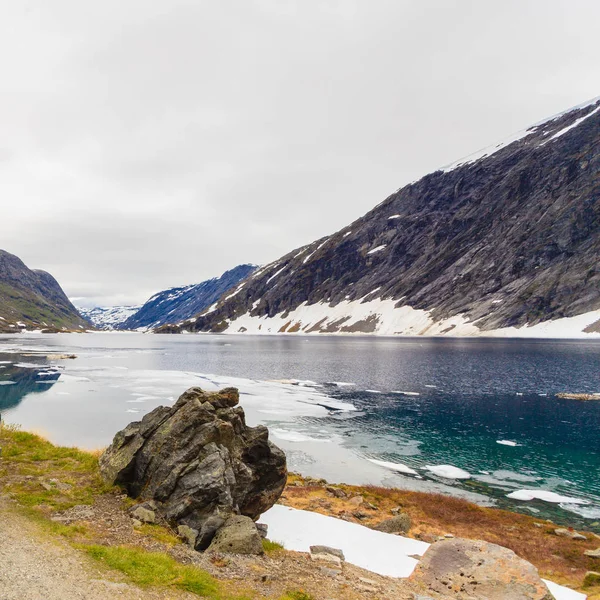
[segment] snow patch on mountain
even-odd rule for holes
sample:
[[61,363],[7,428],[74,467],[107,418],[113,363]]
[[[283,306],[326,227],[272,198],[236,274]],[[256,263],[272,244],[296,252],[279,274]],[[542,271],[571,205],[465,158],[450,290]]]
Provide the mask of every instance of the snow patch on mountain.
[[113,330],[118,328],[118,326],[139,310],[140,306],[120,306],[108,307],[78,308],[79,313],[90,321],[96,328],[104,330]]

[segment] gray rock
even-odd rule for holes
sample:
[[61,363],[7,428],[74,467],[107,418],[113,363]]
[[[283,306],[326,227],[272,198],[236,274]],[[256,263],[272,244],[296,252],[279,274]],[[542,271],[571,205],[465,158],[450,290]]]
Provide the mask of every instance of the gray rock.
[[334,564],[338,567],[341,567],[342,561],[338,556],[326,553],[321,553],[317,554],[311,554],[310,556],[312,561],[319,562],[321,561]]
[[339,557],[343,561],[346,559],[342,550],[326,546],[320,545],[311,545],[310,548],[310,554],[328,554],[333,555]]
[[334,569],[327,567],[323,567],[323,566],[319,568],[319,572],[325,576],[334,578],[341,574],[343,572],[342,571],[338,569]]
[[187,544],[193,548],[195,547],[196,543],[199,533],[198,531],[186,525],[180,525],[177,529],[179,536],[185,540],[186,540]]
[[411,520],[409,515],[405,513],[401,513],[383,521],[374,527],[374,529],[387,533],[406,533],[410,530],[411,524]]
[[347,502],[350,504],[356,507],[362,505],[364,501],[362,496],[354,496]]
[[138,506],[130,513],[133,518],[144,523],[148,523],[152,524],[156,522],[156,516],[155,512],[144,507]]
[[600,558],[600,548],[595,549],[597,550],[586,550],[584,553],[586,556],[594,558]]
[[574,531],[564,528],[558,528],[554,530],[555,535],[562,537],[566,537],[575,540],[587,540],[587,537]]
[[258,532],[262,539],[266,539],[268,534],[268,525],[263,523],[255,523]]
[[512,550],[483,541],[457,538],[440,541],[431,545],[409,579],[424,589],[441,594],[447,594],[451,591],[459,590],[464,596],[474,600],[553,600],[552,596],[533,565],[517,556]]
[[239,515],[230,517],[223,526],[219,528],[208,549],[209,552],[256,555],[263,554],[262,540],[253,521],[248,517]]
[[268,430],[261,426],[251,428],[246,425],[244,412],[239,403],[238,391],[232,387],[212,394],[197,388],[191,388],[182,395],[172,407],[158,407],[138,422],[132,423],[116,435],[111,445],[100,458],[100,467],[104,478],[108,483],[121,485],[131,497],[154,502],[157,512],[173,526],[185,525],[198,532],[195,548],[202,551],[208,547],[218,529],[232,516],[239,514],[256,519],[277,501],[285,486],[287,475],[285,454],[268,440]]
[[327,486],[326,491],[332,495],[337,498],[346,498],[347,496],[346,492],[342,489],[331,486]]

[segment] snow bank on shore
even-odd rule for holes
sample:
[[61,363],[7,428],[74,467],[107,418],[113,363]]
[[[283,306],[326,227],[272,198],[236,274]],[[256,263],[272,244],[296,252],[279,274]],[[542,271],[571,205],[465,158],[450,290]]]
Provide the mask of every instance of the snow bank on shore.
[[[410,576],[418,562],[415,556],[422,556],[429,547],[429,543],[373,530],[358,524],[352,523],[333,517],[280,505],[275,505],[260,517],[260,522],[268,525],[268,538],[282,544],[286,549],[301,552],[310,552],[310,545],[325,545],[343,550],[347,562],[381,575],[400,578],[405,578]],[[550,581],[544,580],[556,600],[585,600],[587,596]]]

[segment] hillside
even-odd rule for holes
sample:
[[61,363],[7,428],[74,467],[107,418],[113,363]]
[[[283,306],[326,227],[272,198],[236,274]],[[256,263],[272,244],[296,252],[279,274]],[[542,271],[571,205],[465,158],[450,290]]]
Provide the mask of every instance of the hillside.
[[154,295],[134,314],[115,327],[119,329],[148,329],[158,327],[166,323],[172,323],[188,319],[196,315],[212,305],[226,292],[245,278],[256,269],[256,265],[244,264],[235,267],[222,275],[197,284],[167,289]]
[[103,330],[112,330],[116,329],[126,320],[140,309],[140,306],[114,306],[110,307],[78,308],[80,314],[93,323],[96,328]]
[[48,272],[29,269],[19,258],[3,250],[0,250],[0,332],[9,333],[25,328],[50,329],[76,329],[89,327],[90,323],[83,319],[69,300],[56,280]]
[[293,251],[254,273],[234,294],[224,298],[193,322],[162,328],[159,332],[214,331],[261,333],[359,333],[425,335],[517,335],[566,336],[600,333],[600,269],[597,264],[600,248],[600,97],[535,125],[507,140],[430,174],[398,190],[363,217],[334,234]]

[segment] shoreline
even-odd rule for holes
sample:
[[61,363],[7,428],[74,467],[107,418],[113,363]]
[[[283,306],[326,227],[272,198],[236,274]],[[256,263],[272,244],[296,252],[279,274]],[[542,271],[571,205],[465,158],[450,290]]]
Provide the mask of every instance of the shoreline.
[[[399,513],[407,514],[412,524],[405,537],[427,543],[450,537],[480,539],[509,548],[536,566],[543,578],[588,593],[590,600],[600,598],[600,589],[582,589],[585,572],[600,570],[600,558],[591,558],[584,553],[600,547],[600,536],[590,532],[561,529],[551,522],[491,507],[481,507],[462,499],[428,493],[371,486],[338,485],[290,472],[286,486],[278,504],[331,517],[371,528]],[[114,488],[108,488],[100,482],[97,463],[98,455],[53,445],[37,436],[4,425],[0,430],[0,444],[3,448],[0,461],[3,492],[30,517],[78,544],[140,544],[151,549],[167,549],[176,557],[194,560],[218,576],[224,569],[214,564],[204,555],[189,552],[165,527],[144,525],[137,533],[126,510],[136,503]],[[278,559],[299,570],[297,553],[284,551]],[[380,578],[377,585],[384,586],[404,581]],[[260,562],[244,559],[250,574]],[[357,582],[361,571],[349,565],[348,571]],[[362,598],[366,596],[351,594],[338,598]]]

